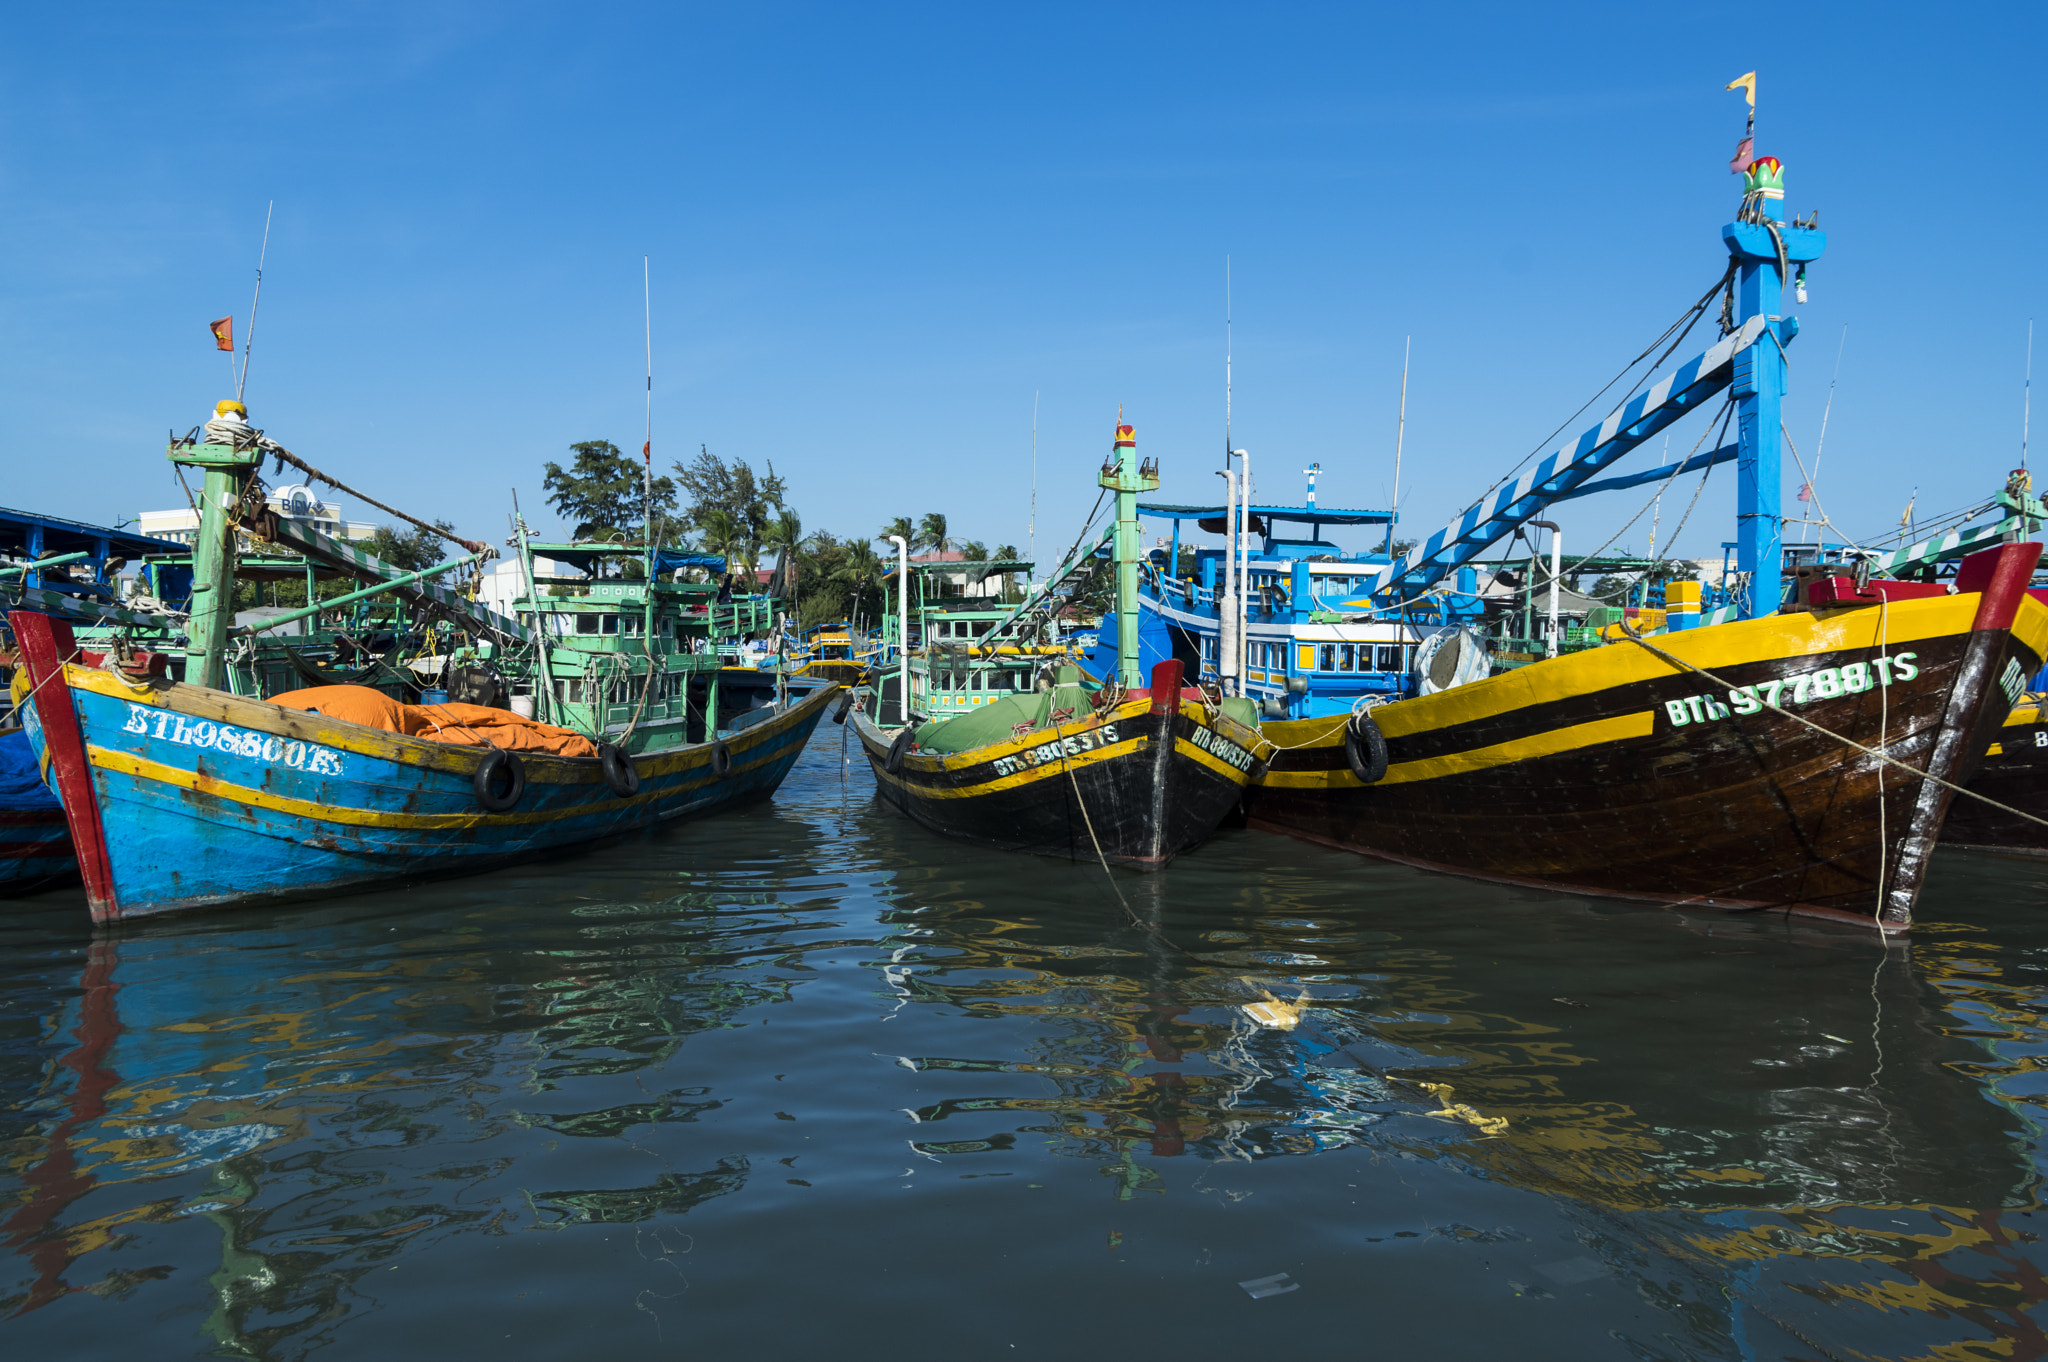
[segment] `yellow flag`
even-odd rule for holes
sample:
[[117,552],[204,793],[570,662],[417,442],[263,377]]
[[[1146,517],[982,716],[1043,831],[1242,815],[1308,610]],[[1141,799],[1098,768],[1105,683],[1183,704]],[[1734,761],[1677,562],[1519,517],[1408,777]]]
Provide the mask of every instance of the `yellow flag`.
[[1752,71],[1743,75],[1728,83],[1724,88],[1730,91],[1741,87],[1744,91],[1748,106],[1753,109],[1756,102],[1755,94],[1756,78],[1756,72]]

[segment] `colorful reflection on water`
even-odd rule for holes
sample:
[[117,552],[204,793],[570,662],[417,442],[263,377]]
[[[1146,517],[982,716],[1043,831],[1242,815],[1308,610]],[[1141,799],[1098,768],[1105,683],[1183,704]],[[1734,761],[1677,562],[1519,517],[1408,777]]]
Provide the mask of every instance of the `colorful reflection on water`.
[[1944,855],[1912,945],[1892,948],[1830,928],[1601,906],[1431,877],[1242,831],[1145,880],[938,842],[873,804],[828,728],[775,803],[594,856],[374,897],[87,934],[64,894],[11,905],[0,938],[0,1339],[11,1356],[593,1356],[605,1352],[1032,1357],[1100,1349],[1333,1348],[1381,1356],[2043,1357],[2041,1003],[2048,952],[2040,868]]

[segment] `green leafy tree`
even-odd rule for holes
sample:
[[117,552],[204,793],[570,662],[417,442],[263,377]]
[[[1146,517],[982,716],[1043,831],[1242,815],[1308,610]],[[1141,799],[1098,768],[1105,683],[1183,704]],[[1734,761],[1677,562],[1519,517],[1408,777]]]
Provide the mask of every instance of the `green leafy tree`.
[[[442,562],[450,556],[448,541],[422,527],[412,526],[401,529],[383,524],[366,540],[358,541],[361,548],[384,562],[407,572],[419,571]],[[443,533],[454,534],[454,525],[445,519],[438,519],[434,523]]]
[[758,476],[744,459],[735,459],[729,464],[700,445],[700,454],[689,464],[675,463],[677,479],[690,502],[684,514],[691,526],[703,531],[713,513],[723,513],[733,530],[724,550],[749,572],[756,568],[766,532],[775,515],[785,509],[786,486],[769,461],[766,473]]
[[543,487],[550,505],[572,528],[573,539],[641,540],[650,509],[656,524],[673,516],[678,494],[674,482],[666,477],[653,478],[650,497],[643,466],[606,440],[580,442],[570,446],[573,461],[567,470],[553,460],[545,463]]
[[893,537],[900,537],[915,549],[918,537],[914,523],[909,517],[897,517],[887,522],[876,537],[877,542],[886,543]]

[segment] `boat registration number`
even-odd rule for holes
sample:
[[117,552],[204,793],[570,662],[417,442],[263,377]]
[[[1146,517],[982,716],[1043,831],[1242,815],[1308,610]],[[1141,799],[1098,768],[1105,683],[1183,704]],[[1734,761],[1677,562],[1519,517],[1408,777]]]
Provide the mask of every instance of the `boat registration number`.
[[1205,727],[1196,725],[1191,735],[1193,743],[1212,755],[1242,771],[1248,771],[1253,761],[1252,754],[1237,744]]
[[345,764],[340,754],[319,745],[203,720],[195,721],[175,712],[128,702],[129,713],[122,731],[194,748],[207,749],[273,763],[319,775],[341,775]]
[[1086,751],[1115,744],[1118,740],[1116,724],[1112,723],[1025,750],[1015,755],[995,759],[991,764],[998,775],[1009,775]]
[[1765,708],[1779,708],[1856,694],[1918,677],[1917,653],[1909,651],[1875,658],[1871,663],[1856,662],[1762,682],[1729,690],[1725,700],[1714,694],[1701,694],[1664,702],[1672,727],[1725,719],[1733,714],[1751,715]]

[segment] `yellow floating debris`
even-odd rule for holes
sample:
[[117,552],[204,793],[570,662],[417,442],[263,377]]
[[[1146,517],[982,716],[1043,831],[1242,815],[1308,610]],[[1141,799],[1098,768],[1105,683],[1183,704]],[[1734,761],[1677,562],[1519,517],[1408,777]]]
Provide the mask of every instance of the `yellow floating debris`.
[[1291,1032],[1298,1025],[1309,1005],[1309,995],[1305,989],[1293,1003],[1283,1002],[1261,989],[1262,1001],[1239,1005],[1242,1012],[1259,1026]]
[[1432,1116],[1465,1121],[1487,1135],[1505,1134],[1510,1124],[1506,1118],[1485,1116],[1467,1104],[1451,1102],[1454,1092],[1452,1085],[1423,1082],[1418,1085],[1445,1104],[1442,1109],[1427,1114]]

